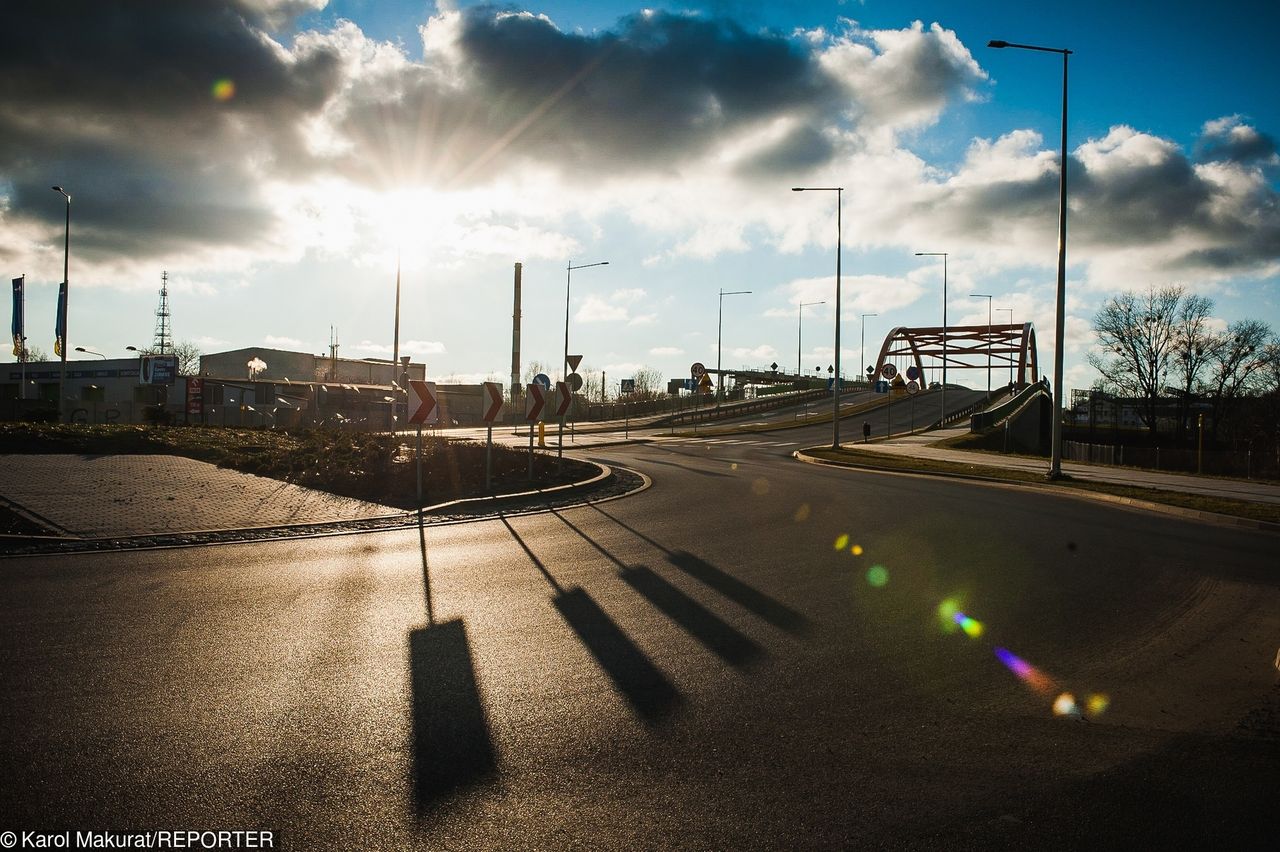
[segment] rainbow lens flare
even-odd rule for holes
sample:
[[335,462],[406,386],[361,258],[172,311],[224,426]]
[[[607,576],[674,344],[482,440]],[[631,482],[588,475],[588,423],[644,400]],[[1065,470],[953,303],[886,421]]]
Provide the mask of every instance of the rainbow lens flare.
[[1086,700],[1085,709],[1090,716],[1098,716],[1104,713],[1109,707],[1110,701],[1109,697],[1103,694],[1094,693],[1090,695]]
[[797,522],[802,522],[808,519],[811,513],[811,506],[807,503],[803,503],[798,508],[794,516],[794,520]]
[[836,538],[834,545],[834,549],[838,551],[843,551],[849,544],[850,536],[846,534],[842,534]]
[[856,556],[861,556],[864,552],[863,546],[857,544],[853,544],[851,548],[851,553]]
[[1070,693],[1064,692],[1057,697],[1053,704],[1053,711],[1055,715],[1062,716],[1080,716],[1080,710],[1075,700],[1074,696]]
[[954,619],[955,614],[959,611],[960,604],[956,598],[949,598],[944,600],[938,605],[937,612],[943,628],[947,632],[954,632],[957,628],[957,624]]
[[981,636],[984,630],[982,623],[968,616],[962,612],[956,611],[951,617],[954,622],[971,638],[977,638]]
[[1021,680],[1036,692],[1046,696],[1053,690],[1053,682],[1051,678],[1029,663],[1003,648],[997,647],[994,652],[998,659]]
[[881,565],[874,565],[867,571],[867,580],[870,585],[876,588],[880,588],[886,585],[888,581],[888,571]]
[[228,78],[223,78],[216,81],[211,88],[211,93],[215,100],[222,102],[228,101],[234,97],[236,91],[234,82]]

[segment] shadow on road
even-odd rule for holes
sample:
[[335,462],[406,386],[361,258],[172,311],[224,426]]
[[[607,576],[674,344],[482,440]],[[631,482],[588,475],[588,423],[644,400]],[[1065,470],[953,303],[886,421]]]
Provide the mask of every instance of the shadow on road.
[[653,539],[595,505],[588,506],[616,524],[664,553],[671,564],[771,624],[789,633],[800,635],[807,634],[811,626],[809,619],[801,613],[697,556],[684,551],[671,551]]
[[592,598],[582,588],[563,589],[505,517],[501,520],[512,536],[555,591],[553,604],[620,693],[647,724],[655,724],[675,710],[682,701],[680,694],[666,677]]
[[743,667],[764,655],[763,648],[688,595],[646,566],[628,566],[561,514],[553,510],[552,514],[599,552],[620,568],[620,577],[637,592],[694,638],[731,665]]
[[458,789],[482,780],[496,769],[496,756],[479,690],[465,625],[460,618],[439,624],[434,621],[425,533],[420,522],[419,529],[428,626],[411,631],[409,638],[409,669],[412,693],[411,715],[413,739],[413,784],[415,804],[420,813],[436,800]]

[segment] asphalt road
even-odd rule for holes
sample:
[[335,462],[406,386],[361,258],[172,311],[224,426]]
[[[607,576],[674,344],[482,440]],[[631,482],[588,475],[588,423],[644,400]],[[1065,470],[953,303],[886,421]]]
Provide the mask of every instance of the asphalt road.
[[192,827],[278,829],[291,849],[1016,847],[1073,845],[1259,848],[1274,840],[1280,764],[1280,692],[1273,663],[1280,637],[1276,536],[1211,527],[1080,500],[962,482],[802,465],[787,458],[790,443],[822,443],[830,424],[715,443],[687,440],[589,451],[652,476],[649,491],[598,506],[417,530],[205,548],[0,560],[0,676],[6,688],[0,725],[0,829]]

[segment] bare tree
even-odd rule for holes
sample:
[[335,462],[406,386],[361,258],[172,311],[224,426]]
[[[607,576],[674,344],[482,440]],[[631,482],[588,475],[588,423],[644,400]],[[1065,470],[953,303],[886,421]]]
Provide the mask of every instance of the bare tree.
[[48,360],[48,355],[40,346],[26,346],[19,360],[29,363],[34,362],[44,362]]
[[1177,431],[1177,439],[1181,440],[1185,433],[1193,395],[1201,383],[1201,373],[1212,357],[1219,338],[1207,327],[1213,310],[1213,301],[1205,297],[1193,294],[1186,296],[1179,308],[1174,329],[1173,348],[1173,362],[1179,390]]
[[1141,399],[1139,415],[1154,437],[1157,429],[1157,404],[1166,381],[1175,350],[1176,327],[1183,295],[1182,287],[1150,288],[1144,296],[1129,291],[1107,301],[1094,318],[1093,327],[1102,351],[1088,353],[1088,362],[1102,373],[1121,395]]
[[1245,319],[1231,323],[1214,348],[1210,365],[1210,387],[1213,397],[1214,413],[1211,435],[1216,440],[1219,426],[1230,414],[1240,397],[1261,391],[1266,383],[1268,369],[1267,348],[1277,343],[1269,324],[1255,319]]
[[543,373],[547,373],[547,367],[540,361],[535,360],[529,362],[523,374],[523,384],[527,385],[532,383],[534,376]]
[[642,400],[655,399],[662,395],[664,390],[664,375],[658,370],[646,367],[635,371],[633,378],[635,385],[634,398]]

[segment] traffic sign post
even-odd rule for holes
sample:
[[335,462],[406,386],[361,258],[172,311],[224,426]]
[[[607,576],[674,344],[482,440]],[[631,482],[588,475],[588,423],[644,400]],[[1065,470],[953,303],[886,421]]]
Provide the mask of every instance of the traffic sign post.
[[556,392],[558,397],[556,402],[555,413],[559,422],[559,428],[557,458],[557,472],[561,471],[563,458],[563,436],[565,421],[565,415],[572,401],[572,395],[567,382],[560,381],[556,385]]
[[526,410],[525,414],[526,420],[529,424],[529,448],[528,473],[529,481],[533,480],[534,429],[533,424],[539,420],[545,403],[544,386],[536,379],[541,378],[546,379],[546,375],[540,374],[535,380],[526,387]]
[[493,423],[500,413],[503,402],[502,390],[496,382],[483,382],[482,404],[487,401],[488,405],[481,416],[487,425],[486,466],[485,487],[487,492],[491,490],[491,464]]
[[410,392],[416,399],[416,405],[408,420],[416,425],[416,463],[417,485],[416,489],[417,503],[420,509],[424,504],[423,498],[422,449],[422,424],[434,424],[438,422],[439,414],[435,383],[417,380],[410,380]]

